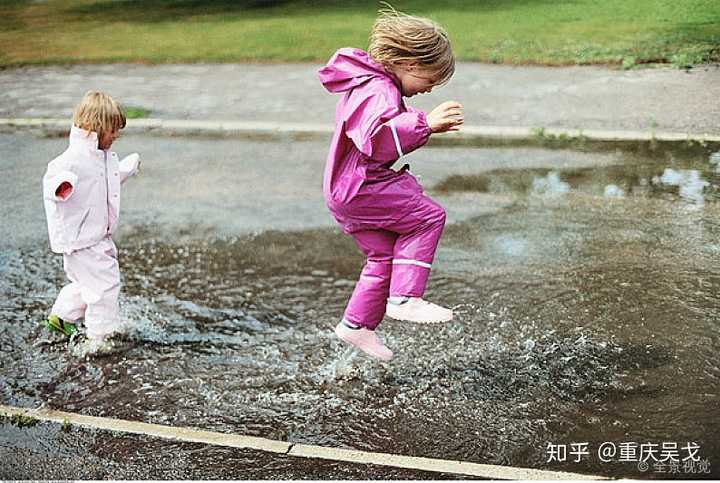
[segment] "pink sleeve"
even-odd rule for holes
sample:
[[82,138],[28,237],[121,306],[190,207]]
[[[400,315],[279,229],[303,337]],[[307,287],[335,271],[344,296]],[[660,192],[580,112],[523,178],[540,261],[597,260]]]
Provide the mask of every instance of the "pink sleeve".
[[406,110],[409,112],[418,113],[426,114],[424,112],[415,108],[411,106],[406,106]]
[[380,161],[392,161],[415,150],[426,143],[431,133],[424,113],[416,110],[401,112],[399,107],[390,103],[386,96],[378,92],[363,95],[363,92],[354,92],[350,95],[354,97],[348,105],[349,109],[345,119],[346,133],[360,151],[369,158]]

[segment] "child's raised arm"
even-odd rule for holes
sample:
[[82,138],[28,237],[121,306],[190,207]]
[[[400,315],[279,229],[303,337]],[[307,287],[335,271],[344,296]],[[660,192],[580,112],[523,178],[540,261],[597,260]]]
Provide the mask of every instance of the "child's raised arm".
[[140,156],[137,152],[129,155],[122,159],[119,163],[120,180],[122,184],[131,176],[135,175],[138,171],[140,166]]

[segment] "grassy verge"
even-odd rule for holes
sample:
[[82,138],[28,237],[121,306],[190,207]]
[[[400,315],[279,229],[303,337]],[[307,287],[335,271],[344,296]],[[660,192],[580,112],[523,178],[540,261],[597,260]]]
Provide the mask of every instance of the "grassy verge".
[[144,108],[135,106],[123,106],[124,113],[127,119],[141,119],[149,117],[150,111]]
[[[248,62],[323,61],[339,46],[366,47],[368,36],[379,2],[364,0],[345,1],[191,0],[49,0],[41,2],[6,0],[0,3],[0,66],[100,62]],[[682,67],[697,64],[720,61],[720,5],[717,0],[586,0],[562,1],[539,0],[399,0],[392,2],[400,11],[434,18],[449,30],[458,59],[493,63],[558,65],[579,64],[613,64],[627,68],[649,63],[669,63]]]

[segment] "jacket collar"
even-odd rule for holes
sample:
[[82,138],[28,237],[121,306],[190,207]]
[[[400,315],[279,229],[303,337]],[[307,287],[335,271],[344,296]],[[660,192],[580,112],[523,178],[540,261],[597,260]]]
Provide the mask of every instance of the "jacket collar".
[[73,125],[70,130],[69,143],[71,147],[78,147],[88,149],[102,153],[102,151],[98,149],[98,137],[97,133],[81,129]]

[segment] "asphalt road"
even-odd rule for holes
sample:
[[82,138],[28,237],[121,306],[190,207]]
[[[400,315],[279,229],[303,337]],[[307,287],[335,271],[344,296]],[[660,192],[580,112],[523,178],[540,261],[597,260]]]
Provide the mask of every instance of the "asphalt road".
[[[464,104],[466,124],[472,125],[623,130],[649,130],[720,134],[720,66],[703,66],[688,71],[666,68],[623,71],[594,66],[565,67],[561,68],[493,65],[460,63],[450,84],[427,95],[419,95],[408,102],[426,111],[444,100],[453,99]],[[137,65],[115,64],[15,68],[0,71],[0,117],[70,117],[73,107],[87,89],[105,90],[126,105],[149,109],[151,118],[331,123],[337,98],[321,88],[315,72],[320,65],[306,64]]]

